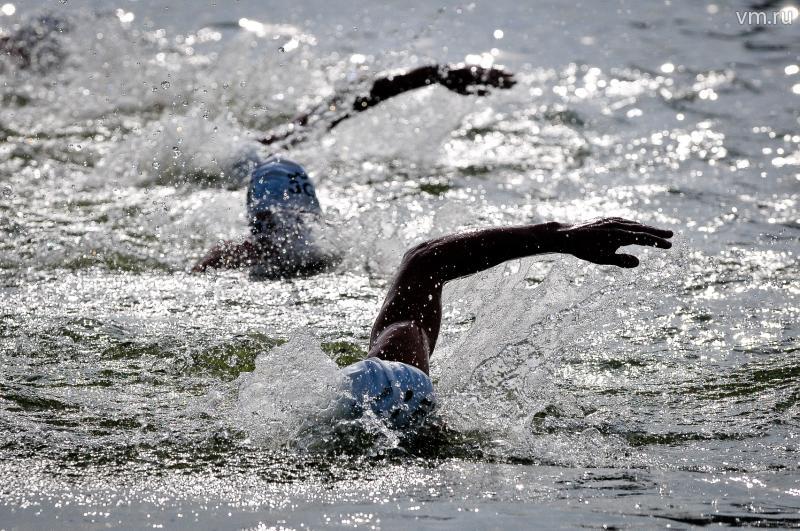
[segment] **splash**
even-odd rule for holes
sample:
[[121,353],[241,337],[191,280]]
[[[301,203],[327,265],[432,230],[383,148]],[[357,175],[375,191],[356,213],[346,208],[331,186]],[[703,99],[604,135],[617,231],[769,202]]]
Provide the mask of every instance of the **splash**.
[[323,424],[334,400],[339,382],[338,366],[319,347],[319,342],[309,335],[297,334],[285,344],[258,355],[254,372],[241,375],[237,381],[239,389],[235,414],[252,438],[270,447],[279,448],[305,437],[305,433]]

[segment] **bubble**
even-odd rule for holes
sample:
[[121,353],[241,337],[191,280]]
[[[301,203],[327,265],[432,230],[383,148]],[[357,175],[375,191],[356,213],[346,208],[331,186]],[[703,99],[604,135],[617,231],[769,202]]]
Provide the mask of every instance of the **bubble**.
[[156,161],[155,160],[152,164],[152,167],[157,170],[160,168],[160,163]]
[[170,82],[165,80],[161,82],[161,87],[164,89],[169,89],[171,85]]
[[278,48],[278,51],[282,53],[286,52],[285,51],[285,48],[282,46]]
[[2,191],[2,196],[5,198],[9,198],[13,195],[13,191],[11,187],[6,185],[7,186],[3,186]]

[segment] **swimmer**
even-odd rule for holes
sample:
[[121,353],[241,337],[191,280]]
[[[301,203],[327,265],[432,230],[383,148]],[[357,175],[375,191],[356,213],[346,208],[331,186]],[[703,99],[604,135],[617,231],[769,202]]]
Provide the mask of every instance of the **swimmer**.
[[13,32],[4,35],[0,29],[0,72],[5,71],[4,64],[10,64],[16,68],[24,70],[28,69],[43,73],[62,64],[66,56],[58,37],[62,33],[69,31],[70,26],[67,21],[56,16],[43,15],[15,28]]
[[[263,160],[256,154],[240,161],[234,171],[250,174],[246,205],[251,234],[241,242],[226,241],[214,246],[190,271],[201,274],[208,269],[249,267],[253,278],[281,278],[316,274],[334,266],[340,258],[337,253],[323,250],[314,239],[312,227],[320,221],[322,213],[312,180],[302,166],[281,156],[271,156]],[[403,92],[438,83],[459,94],[487,95],[491,88],[509,88],[515,84],[513,75],[501,69],[461,65],[446,66],[431,65],[378,78],[374,81],[369,91],[362,94],[339,94],[284,126],[267,133],[259,142],[280,149],[300,143],[314,131],[329,131],[344,120]]]
[[[250,176],[246,205],[251,234],[240,243],[227,241],[215,246],[190,269],[194,273],[201,273],[210,268],[235,268],[249,266],[253,277],[278,278],[316,274],[338,263],[339,256],[334,252],[323,250],[314,239],[311,227],[320,220],[322,213],[313,183],[305,170],[298,164],[280,156],[273,156],[263,159],[254,150],[234,166],[234,173]],[[438,83],[457,94],[486,96],[491,88],[508,89],[516,84],[512,74],[500,68],[458,64],[454,65],[427,65],[403,72],[394,72],[374,80],[367,92],[361,86],[339,93],[288,123],[267,133],[256,141],[277,151],[301,143],[312,133],[329,131],[348,118],[402,93]],[[42,73],[63,63],[65,57],[59,37],[70,30],[70,24],[62,18],[45,15],[17,28],[12,34],[0,34],[0,58],[20,69],[28,69]],[[5,63],[0,60],[0,73]]]
[[303,168],[295,162],[274,155],[263,161],[251,162],[250,182],[246,198],[246,206],[251,235],[240,243],[226,241],[212,248],[205,257],[192,268],[192,272],[199,273],[211,268],[234,268],[250,266],[251,277],[271,279],[310,275],[326,270],[337,263],[338,257],[335,253],[324,250],[315,240],[311,228],[319,219],[322,213],[313,183]]
[[429,363],[439,335],[442,313],[441,295],[444,284],[451,280],[471,275],[510,260],[545,253],[564,253],[597,264],[633,268],[640,263],[634,255],[616,253],[621,246],[642,245],[670,249],[672,232],[620,218],[607,218],[574,225],[553,222],[535,225],[493,228],[446,236],[425,242],[410,249],[404,256],[372,328],[367,358],[344,368],[344,389],[338,404],[339,414],[349,417],[361,416],[368,408],[391,427],[404,428],[418,426],[437,403],[429,374]]

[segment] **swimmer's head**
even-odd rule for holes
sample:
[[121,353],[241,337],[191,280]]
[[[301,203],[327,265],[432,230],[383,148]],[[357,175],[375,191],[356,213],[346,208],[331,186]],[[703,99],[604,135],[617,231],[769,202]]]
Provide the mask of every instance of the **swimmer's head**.
[[299,164],[280,157],[271,157],[252,170],[247,196],[247,211],[252,231],[257,234],[273,228],[278,223],[298,219],[304,214],[319,215],[321,211],[316,195],[314,186],[307,173]]

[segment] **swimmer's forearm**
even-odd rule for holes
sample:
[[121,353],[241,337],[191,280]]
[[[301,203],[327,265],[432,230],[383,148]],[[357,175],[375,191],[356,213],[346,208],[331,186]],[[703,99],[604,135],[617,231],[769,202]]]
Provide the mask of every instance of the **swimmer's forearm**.
[[353,107],[353,111],[360,112],[381,102],[405,92],[440,82],[440,67],[436,65],[427,65],[404,73],[389,75],[375,80],[368,96],[357,98]]
[[352,109],[343,103],[344,97],[339,94],[324,102],[311,111],[300,115],[289,123],[281,127],[273,129],[257,140],[260,144],[269,145],[279,143],[285,148],[299,143],[306,139],[308,127],[322,120],[322,127],[328,130],[332,129],[355,113],[363,111],[393,97],[405,92],[439,82],[441,78],[440,68],[437,64],[414,69],[408,72],[381,77],[375,80],[368,95],[356,98],[352,105]]
[[562,225],[556,222],[523,226],[491,228],[467,233],[456,234],[425,242],[411,249],[404,258],[404,263],[412,262],[426,275],[431,275],[440,283],[476,273],[510,260],[543,253],[562,252],[557,231]]

